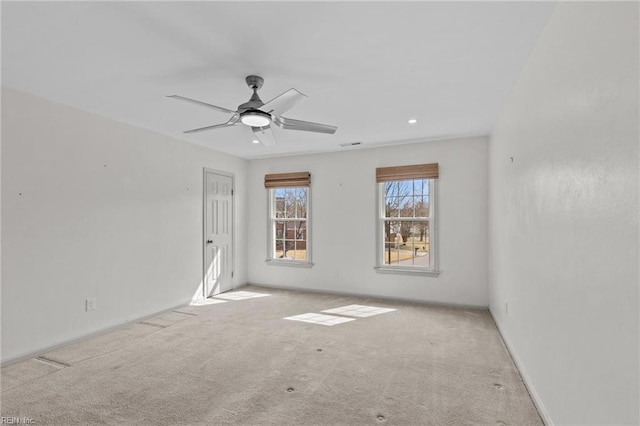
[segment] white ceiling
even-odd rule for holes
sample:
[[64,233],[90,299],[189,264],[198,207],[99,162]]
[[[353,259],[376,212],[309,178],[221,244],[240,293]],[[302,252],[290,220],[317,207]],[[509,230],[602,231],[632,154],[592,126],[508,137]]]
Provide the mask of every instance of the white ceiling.
[[[2,2],[2,85],[244,158],[339,150],[339,144],[360,141],[369,146],[490,133],[509,92],[518,77],[553,10],[555,3],[489,2],[20,2]],[[233,109],[249,99],[251,93],[243,79],[253,73],[266,79],[260,94],[264,102],[293,87],[310,96],[286,113],[286,117],[335,125],[339,128],[335,135],[274,129],[278,145],[271,148],[252,144],[243,128],[234,127],[187,135],[181,131],[227,121],[227,114],[164,97],[174,93]],[[416,117],[418,124],[408,125],[407,119]]]

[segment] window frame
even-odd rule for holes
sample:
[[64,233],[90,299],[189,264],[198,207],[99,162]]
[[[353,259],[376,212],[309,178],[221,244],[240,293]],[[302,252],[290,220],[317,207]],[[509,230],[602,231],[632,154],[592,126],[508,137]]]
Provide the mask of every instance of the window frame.
[[[377,187],[376,196],[376,261],[374,269],[379,273],[428,276],[435,277],[439,276],[441,272],[438,267],[438,230],[437,211],[438,201],[437,190],[438,182],[438,178],[422,178],[428,181],[429,187],[429,215],[426,219],[418,219],[417,221],[426,221],[429,225],[429,255],[430,267],[412,266],[405,266],[385,264],[384,260],[385,252],[385,222],[390,219],[385,216],[386,208],[386,201],[385,184],[388,182],[417,180],[421,178],[411,178],[409,179],[391,179],[375,183]],[[397,218],[396,221],[409,221],[416,222],[415,218]]]
[[[311,208],[311,190],[310,186],[302,185],[300,186],[279,186],[267,188],[267,258],[265,262],[269,265],[298,267],[309,268],[313,267],[312,256],[311,237],[312,233]],[[279,258],[275,257],[276,226],[276,222],[281,221],[286,222],[288,219],[276,217],[276,203],[275,194],[277,189],[294,189],[301,188],[306,189],[307,193],[306,195],[307,201],[305,223],[306,221],[306,259],[302,260]],[[291,221],[299,221],[301,218],[296,218]]]

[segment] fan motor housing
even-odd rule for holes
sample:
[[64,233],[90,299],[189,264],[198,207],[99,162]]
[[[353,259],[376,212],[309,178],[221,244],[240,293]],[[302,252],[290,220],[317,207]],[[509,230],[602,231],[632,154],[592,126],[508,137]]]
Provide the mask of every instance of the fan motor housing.
[[260,89],[264,83],[264,79],[262,77],[255,75],[248,75],[245,80],[250,89]]

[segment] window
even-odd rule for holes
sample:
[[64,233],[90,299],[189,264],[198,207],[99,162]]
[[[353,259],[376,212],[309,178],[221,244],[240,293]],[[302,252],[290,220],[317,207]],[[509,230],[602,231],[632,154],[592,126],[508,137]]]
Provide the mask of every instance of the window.
[[435,189],[438,172],[438,164],[423,164],[423,165],[377,168],[376,175],[378,186],[379,213],[378,218],[378,256],[376,269],[380,272],[418,273],[437,276],[435,249],[436,242],[435,233]]
[[310,234],[309,217],[309,197],[310,175],[307,171],[299,173],[275,174],[265,176],[265,183],[269,196],[268,257],[267,261],[277,264],[287,264],[293,266],[311,266],[310,248],[309,239]]

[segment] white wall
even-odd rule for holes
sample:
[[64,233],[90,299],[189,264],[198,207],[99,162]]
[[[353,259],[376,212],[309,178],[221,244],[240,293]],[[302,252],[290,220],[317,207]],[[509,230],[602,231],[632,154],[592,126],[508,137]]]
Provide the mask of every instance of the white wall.
[[[246,283],[245,249],[246,161],[60,105],[3,87],[2,100],[2,361],[7,360],[187,302],[196,291],[201,281],[202,261],[202,192],[203,166],[236,174],[236,284]],[[97,310],[85,313],[85,299],[88,295],[96,297]]]
[[[333,153],[255,160],[250,162],[248,180],[248,194],[251,209],[248,213],[248,279],[250,283],[283,287],[358,294],[409,300],[480,306],[488,306],[487,271],[487,138],[473,138],[428,142],[391,147],[351,150]],[[438,162],[440,166],[440,177],[438,185],[439,251],[440,277],[435,277],[378,274],[374,270],[376,255],[376,194],[375,167]],[[265,173],[307,171],[311,172],[312,246],[314,267],[310,269],[266,265],[267,192],[263,183]]]
[[638,3],[568,3],[560,3],[501,115],[490,142],[490,309],[549,421],[559,425],[576,424],[639,424],[639,390],[638,151]]

